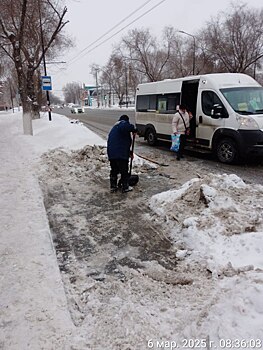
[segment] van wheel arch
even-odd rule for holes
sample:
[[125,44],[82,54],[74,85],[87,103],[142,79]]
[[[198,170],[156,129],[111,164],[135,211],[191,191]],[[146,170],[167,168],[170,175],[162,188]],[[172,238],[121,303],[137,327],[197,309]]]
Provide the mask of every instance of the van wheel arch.
[[145,131],[145,139],[147,140],[148,144],[152,146],[156,145],[157,141],[157,136],[155,128],[153,125],[147,125]]

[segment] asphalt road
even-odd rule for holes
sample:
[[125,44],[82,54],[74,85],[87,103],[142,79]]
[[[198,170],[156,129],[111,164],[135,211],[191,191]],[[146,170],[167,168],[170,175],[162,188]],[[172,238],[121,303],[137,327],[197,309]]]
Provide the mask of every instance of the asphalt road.
[[84,123],[85,125],[93,127],[104,133],[108,134],[111,128],[116,122],[122,114],[128,115],[131,123],[135,125],[135,114],[134,110],[127,109],[125,108],[117,110],[107,109],[91,109],[85,108],[85,113],[73,114],[68,106],[63,108],[54,108],[53,112],[64,115],[70,118],[77,119]]
[[[187,180],[192,177],[208,173],[224,173],[229,174],[234,173],[248,183],[252,183],[263,184],[263,159],[249,159],[246,164],[236,165],[228,165],[220,163],[211,155],[207,154],[202,154],[191,151],[187,151],[185,161],[189,162],[189,167],[183,166],[181,171],[186,173],[180,175],[182,182]],[[125,108],[117,110],[103,109],[86,109],[85,113],[77,114],[72,114],[69,107],[65,107],[63,108],[55,108],[52,112],[64,115],[70,118],[79,120],[90,129],[106,140],[106,138],[111,128],[122,114],[128,114],[131,123],[135,123],[135,115],[134,111]],[[148,145],[146,141],[137,137],[135,145],[135,153],[141,156],[158,163],[167,165],[166,167],[162,167],[161,170],[163,176],[173,176],[174,172],[178,174],[179,163],[175,161],[175,156],[169,149],[169,143],[159,142],[157,146],[153,147]]]

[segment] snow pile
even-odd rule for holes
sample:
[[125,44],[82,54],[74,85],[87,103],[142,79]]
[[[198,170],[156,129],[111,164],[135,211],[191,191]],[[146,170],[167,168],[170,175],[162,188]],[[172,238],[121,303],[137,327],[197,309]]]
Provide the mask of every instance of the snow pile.
[[259,185],[246,185],[237,175],[218,175],[210,174],[201,178],[192,179],[177,190],[172,190],[155,195],[151,198],[150,207],[160,216],[167,220],[171,229],[171,234],[175,242],[182,240],[187,248],[193,251],[191,256],[197,259],[206,260],[209,268],[215,273],[221,266],[226,267],[229,261],[235,269],[247,265],[252,265],[256,268],[263,268],[262,244],[263,240],[263,216],[262,212],[263,204],[263,187]]
[[101,138],[80,123],[71,123],[68,118],[57,114],[52,114],[52,121],[49,121],[47,114],[41,113],[41,118],[34,121],[34,138],[23,137],[26,138],[26,142],[30,143],[32,147],[37,155],[41,154],[51,149],[58,148],[63,148],[66,150],[74,150],[78,149],[87,145],[97,145],[106,146],[106,141]]
[[[47,114],[41,113],[41,118],[34,121],[34,138],[26,138],[26,142],[32,145],[32,147],[37,155],[41,155],[45,152],[58,148],[68,152],[74,150],[82,156],[90,154],[95,150],[99,150],[98,152],[94,151],[97,158],[99,154],[99,160],[103,163],[108,162],[106,147],[107,141],[103,139],[87,128],[77,119],[70,120],[66,117],[56,114],[52,114],[52,122],[49,121]],[[133,171],[139,173],[151,169],[156,169],[157,165],[141,158],[134,154],[133,165]]]
[[[217,293],[209,299],[208,305],[204,306],[203,317],[188,326],[183,333],[188,337],[208,337],[217,343],[211,345],[224,346],[222,338],[254,340],[263,336],[263,305],[262,301],[263,285],[263,196],[263,186],[245,184],[236,174],[226,175],[209,174],[201,178],[196,178],[184,184],[181,188],[157,194],[150,199],[150,207],[155,213],[155,220],[166,222],[170,230],[171,237],[178,248],[177,257],[191,264],[195,262],[206,267],[217,281]],[[251,342],[245,346],[251,349],[255,347]],[[258,348],[262,347],[262,343],[258,343]]]
[[[213,340],[215,345],[223,347],[223,343],[228,339],[242,341],[246,341],[246,345],[242,348],[251,349],[258,348],[263,349],[263,304],[262,300],[263,290],[263,284],[262,271],[256,271],[241,274],[237,276],[230,277],[219,280],[217,293],[214,297],[214,301],[208,303],[207,308],[203,310],[203,318],[189,325],[185,330],[185,336],[199,338],[209,334],[209,338]],[[236,345],[236,348],[241,348],[241,346]]]

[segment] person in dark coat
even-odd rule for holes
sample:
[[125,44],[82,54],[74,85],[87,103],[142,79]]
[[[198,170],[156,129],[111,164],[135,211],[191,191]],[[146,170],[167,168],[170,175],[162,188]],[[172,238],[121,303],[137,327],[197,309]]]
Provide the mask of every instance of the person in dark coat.
[[129,172],[128,168],[129,164],[130,150],[132,141],[131,134],[132,133],[136,132],[134,125],[129,123],[129,117],[126,115],[122,115],[119,119],[117,123],[113,126],[108,136],[107,146],[107,150],[108,158],[110,162],[111,169],[110,174],[110,184],[111,192],[116,192],[118,188],[118,174],[121,174],[120,182],[120,186],[123,192],[127,192],[132,190],[132,187],[129,187]]

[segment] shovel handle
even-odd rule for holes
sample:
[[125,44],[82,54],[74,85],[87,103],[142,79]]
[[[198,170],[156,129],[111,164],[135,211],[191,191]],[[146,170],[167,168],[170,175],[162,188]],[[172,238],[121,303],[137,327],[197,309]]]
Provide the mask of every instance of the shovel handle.
[[133,135],[132,140],[131,151],[131,155],[130,164],[129,175],[131,176],[132,167],[133,157],[134,150],[135,138],[136,134],[134,132]]

